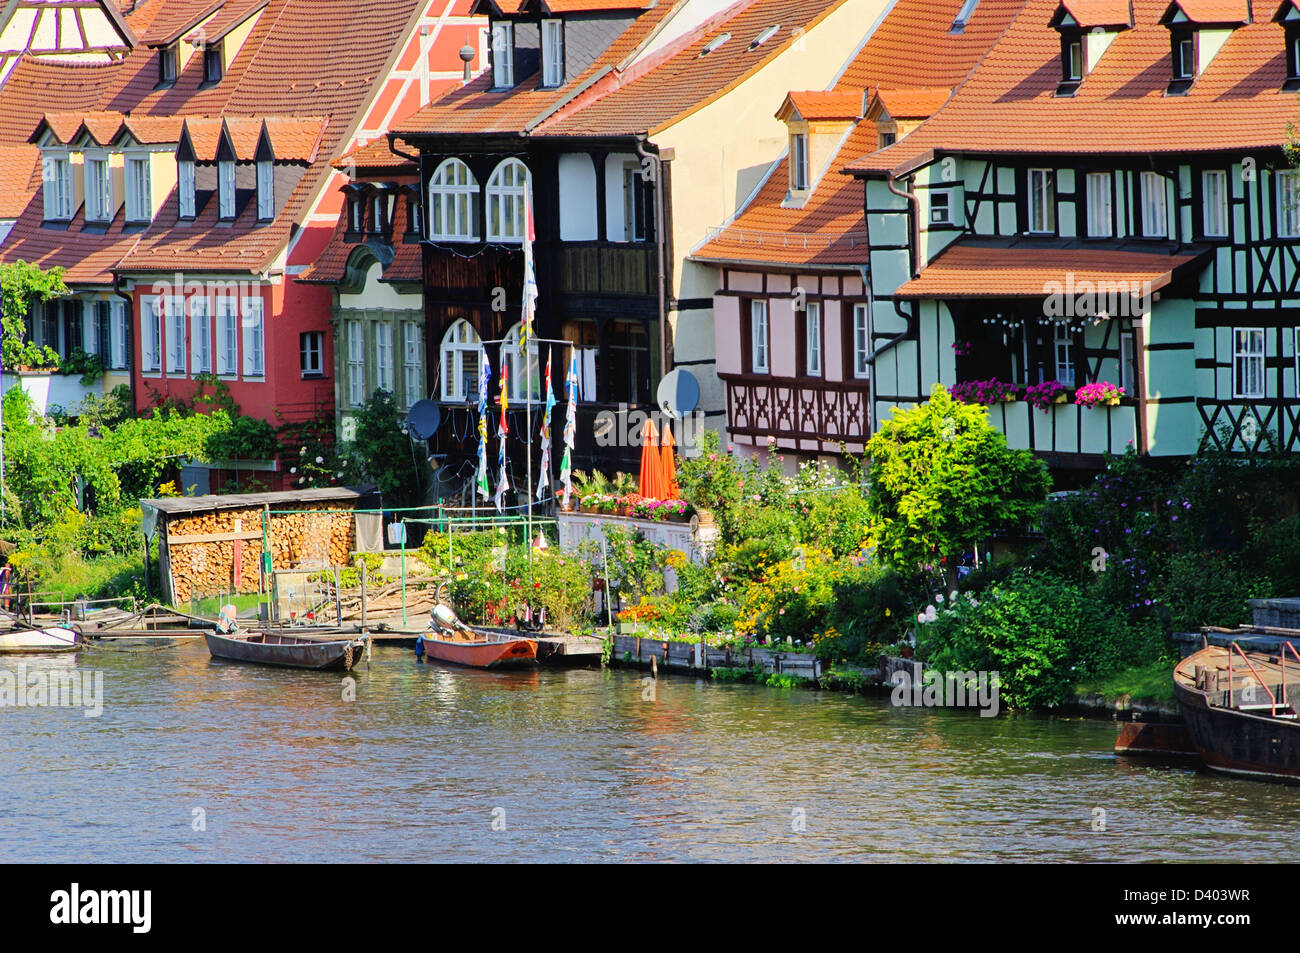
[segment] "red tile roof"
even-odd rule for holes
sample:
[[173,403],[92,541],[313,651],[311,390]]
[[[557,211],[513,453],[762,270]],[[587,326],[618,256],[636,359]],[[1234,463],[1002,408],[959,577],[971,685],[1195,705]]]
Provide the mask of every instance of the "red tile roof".
[[0,220],[16,219],[25,209],[39,182],[40,151],[37,147],[25,144],[0,146]]
[[[864,262],[866,239],[861,184],[835,173],[840,162],[876,150],[877,132],[874,122],[859,122],[841,147],[836,159],[801,207],[782,207],[787,195],[788,165],[782,158],[746,208],[691,256],[700,260],[798,265],[810,267],[856,267]],[[962,0],[898,0],[845,70],[833,90],[861,96],[863,90],[884,86],[899,94],[901,87],[918,86],[920,95],[960,84],[1024,5],[1025,0],[981,0],[961,35],[948,31],[962,4]]]
[[[746,80],[787,49],[798,33],[811,29],[846,0],[754,0],[733,7],[691,34],[683,48],[662,60],[650,59],[641,70],[633,68],[617,87],[589,102],[576,102],[537,127],[538,135],[607,135],[654,134],[706,106]],[[756,48],[751,45],[760,34],[772,25],[779,28]],[[727,41],[705,53],[705,48],[723,34],[729,34]]]
[[1199,25],[1240,24],[1248,23],[1251,19],[1250,0],[1174,0],[1167,7],[1168,14],[1172,14],[1175,8],[1182,11],[1188,21]]
[[[856,120],[862,116],[863,96],[860,91],[845,90],[843,91],[793,91],[788,94],[787,101],[802,118],[809,121],[830,120]],[[778,110],[777,116],[780,117],[785,105],[783,104],[782,110]]]
[[[347,226],[346,217],[341,215],[327,245],[310,268],[298,276],[297,280],[307,283],[336,284],[344,279],[348,262],[354,252],[365,243],[344,241]],[[392,238],[393,260],[382,269],[381,280],[418,283],[422,281],[422,252],[419,243],[405,243],[402,238],[407,228],[407,202],[399,200],[395,204]]]
[[930,117],[950,98],[952,90],[945,87],[940,88],[878,89],[875,93],[875,99],[892,119],[924,119]]
[[1176,154],[1237,149],[1278,149],[1286,140],[1288,126],[1297,116],[1296,97],[1282,90],[1287,73],[1283,27],[1263,20],[1236,29],[1184,96],[1165,95],[1171,74],[1169,30],[1158,23],[1166,8],[1166,0],[1134,0],[1135,28],[1120,32],[1072,97],[1055,95],[1061,78],[1059,36],[1047,26],[1058,0],[1030,0],[1022,14],[958,93],[929,121],[894,146],[848,164],[848,170],[870,173],[907,170],[934,152],[1024,154]]
[[950,245],[916,278],[902,285],[894,294],[907,298],[1042,297],[1053,292],[1062,293],[1068,288],[1078,289],[1085,281],[1109,289],[1124,281],[1136,293],[1159,290],[1201,263],[1213,250],[1184,251],[1179,253],[1127,250],[1120,248],[1101,249],[1076,242],[1046,244],[973,241],[967,240]]
[[1061,0],[1058,12],[1064,11],[1074,20],[1076,25],[1084,29],[1103,27],[1132,26],[1130,0]]
[[203,24],[201,28],[192,32],[185,37],[188,40],[198,40],[201,36],[206,42],[213,43],[220,41],[230,32],[268,5],[269,0],[228,0],[211,20]]
[[520,6],[526,9],[538,9],[546,13],[556,14],[580,12],[604,12],[638,10],[644,10],[655,6],[655,0],[535,0],[527,0]]
[[224,0],[168,0],[165,10],[159,11],[159,15],[140,38],[146,46],[165,46],[175,42],[209,16],[223,6]]
[[340,155],[331,162],[332,167],[340,170],[349,168],[366,169],[388,169],[405,168],[416,169],[416,163],[394,153],[390,148],[386,137],[381,137],[363,145],[358,145]]
[[264,120],[272,151],[277,160],[297,160],[311,163],[317,159],[322,137],[326,130],[328,121],[322,117],[306,118],[273,117]]

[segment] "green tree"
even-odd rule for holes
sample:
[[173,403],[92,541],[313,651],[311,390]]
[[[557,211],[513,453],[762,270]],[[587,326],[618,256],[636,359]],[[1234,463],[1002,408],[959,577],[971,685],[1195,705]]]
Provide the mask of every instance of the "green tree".
[[0,341],[0,359],[5,367],[10,369],[20,366],[52,366],[58,363],[58,356],[51,348],[38,346],[26,339],[26,317],[32,304],[68,294],[69,290],[63,279],[64,269],[57,267],[45,270],[36,265],[19,260],[11,263],[0,263],[0,320],[4,329]]
[[340,457],[348,461],[346,471],[350,479],[374,481],[388,507],[405,507],[419,504],[424,494],[423,470],[427,468],[423,451],[417,454],[410,438],[406,433],[404,416],[397,408],[392,394],[380,388],[364,405],[356,417],[355,438],[339,450]]
[[956,402],[942,385],[935,385],[929,401],[911,410],[895,410],[868,442],[870,464],[868,502],[879,552],[901,569],[910,570],[961,554],[995,532],[1016,527],[1033,519],[1051,484],[1046,467],[1029,452],[1009,449],[1004,435],[989,423],[986,407]]

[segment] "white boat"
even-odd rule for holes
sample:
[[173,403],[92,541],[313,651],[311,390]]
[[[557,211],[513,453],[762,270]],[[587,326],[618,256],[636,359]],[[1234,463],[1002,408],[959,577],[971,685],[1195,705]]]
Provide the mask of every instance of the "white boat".
[[41,653],[73,651],[81,647],[81,637],[75,630],[58,627],[50,627],[41,629],[11,629],[0,633],[0,654]]

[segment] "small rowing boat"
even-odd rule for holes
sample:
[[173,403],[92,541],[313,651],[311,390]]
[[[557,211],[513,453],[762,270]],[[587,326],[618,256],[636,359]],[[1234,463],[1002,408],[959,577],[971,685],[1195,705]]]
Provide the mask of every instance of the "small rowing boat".
[[211,632],[204,635],[212,658],[235,662],[316,670],[335,670],[348,671],[362,658],[367,643],[365,639],[326,639],[267,632],[262,632],[240,635]]
[[0,654],[35,654],[74,651],[81,647],[81,639],[78,631],[60,627],[25,629],[18,628],[0,632]]
[[440,603],[431,612],[430,631],[417,637],[416,652],[417,658],[427,657],[464,666],[488,669],[535,664],[537,656],[537,643],[535,639],[508,634],[472,629],[460,621],[452,610]]

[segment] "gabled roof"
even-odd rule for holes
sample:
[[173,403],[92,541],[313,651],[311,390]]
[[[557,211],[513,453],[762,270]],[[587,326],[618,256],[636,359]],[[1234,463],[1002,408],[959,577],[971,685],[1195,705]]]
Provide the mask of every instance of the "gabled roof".
[[1126,28],[1132,26],[1132,13],[1130,0],[1062,0],[1051,22],[1052,27],[1071,26],[1087,30],[1098,28]]
[[150,26],[142,38],[145,45],[152,47],[167,46],[175,42],[222,7],[226,0],[168,0],[167,8]]
[[192,42],[202,40],[209,43],[219,42],[230,32],[244,23],[254,15],[267,7],[269,0],[227,0],[216,14],[199,28],[186,35],[185,40]]
[[[394,202],[394,218],[392,228],[391,260],[382,265],[380,280],[386,282],[420,283],[423,277],[422,250],[418,243],[402,241],[407,227],[407,201]],[[366,247],[367,242],[347,242],[344,237],[348,228],[345,215],[340,217],[326,246],[310,268],[298,276],[297,280],[311,284],[338,284],[344,281],[350,263],[360,248]],[[380,258],[373,247],[371,253]]]
[[[861,184],[835,172],[843,163],[877,148],[877,128],[873,121],[859,121],[808,198],[799,207],[787,207],[788,160],[779,160],[748,205],[735,219],[719,229],[691,255],[697,260],[841,269],[860,266],[865,260],[867,239]],[[832,91],[852,94],[860,103],[865,91],[919,86],[922,91],[945,91],[960,84],[1020,10],[1026,0],[981,0],[963,32],[956,35],[948,30],[964,0],[897,0],[840,76]]]
[[331,164],[335,169],[384,170],[402,168],[410,168],[413,172],[417,167],[416,162],[396,154],[390,149],[387,138],[379,138],[363,145],[359,144],[332,160]]
[[786,120],[794,116],[811,121],[856,120],[862,116],[863,99],[860,92],[849,90],[837,91],[790,91],[776,114],[776,119]]
[[870,175],[903,174],[939,154],[1053,154],[1138,155],[1281,148],[1298,113],[1295,96],[1282,90],[1288,74],[1283,27],[1261,19],[1233,30],[1208,66],[1183,95],[1166,96],[1170,73],[1170,31],[1161,23],[1168,0],[1133,0],[1134,28],[1118,33],[1107,50],[1071,97],[1056,96],[1060,75],[1060,40],[1048,24],[1060,0],[1029,0],[1023,12],[950,101],[925,124],[893,146],[849,163],[847,171]]
[[1250,0],[1174,0],[1169,4],[1160,22],[1166,24],[1178,22],[1187,22],[1201,26],[1234,26],[1251,22]]
[[89,111],[82,113],[70,112],[46,113],[28,141],[37,144],[47,131],[56,142],[67,145],[86,139],[92,144],[102,146],[115,144],[128,135],[138,143],[152,145],[178,142],[183,121],[180,117],[160,116],[130,116],[114,111]]
[[946,87],[879,89],[874,91],[872,105],[877,106],[892,119],[916,120],[929,118],[945,104],[952,94],[952,90]]

